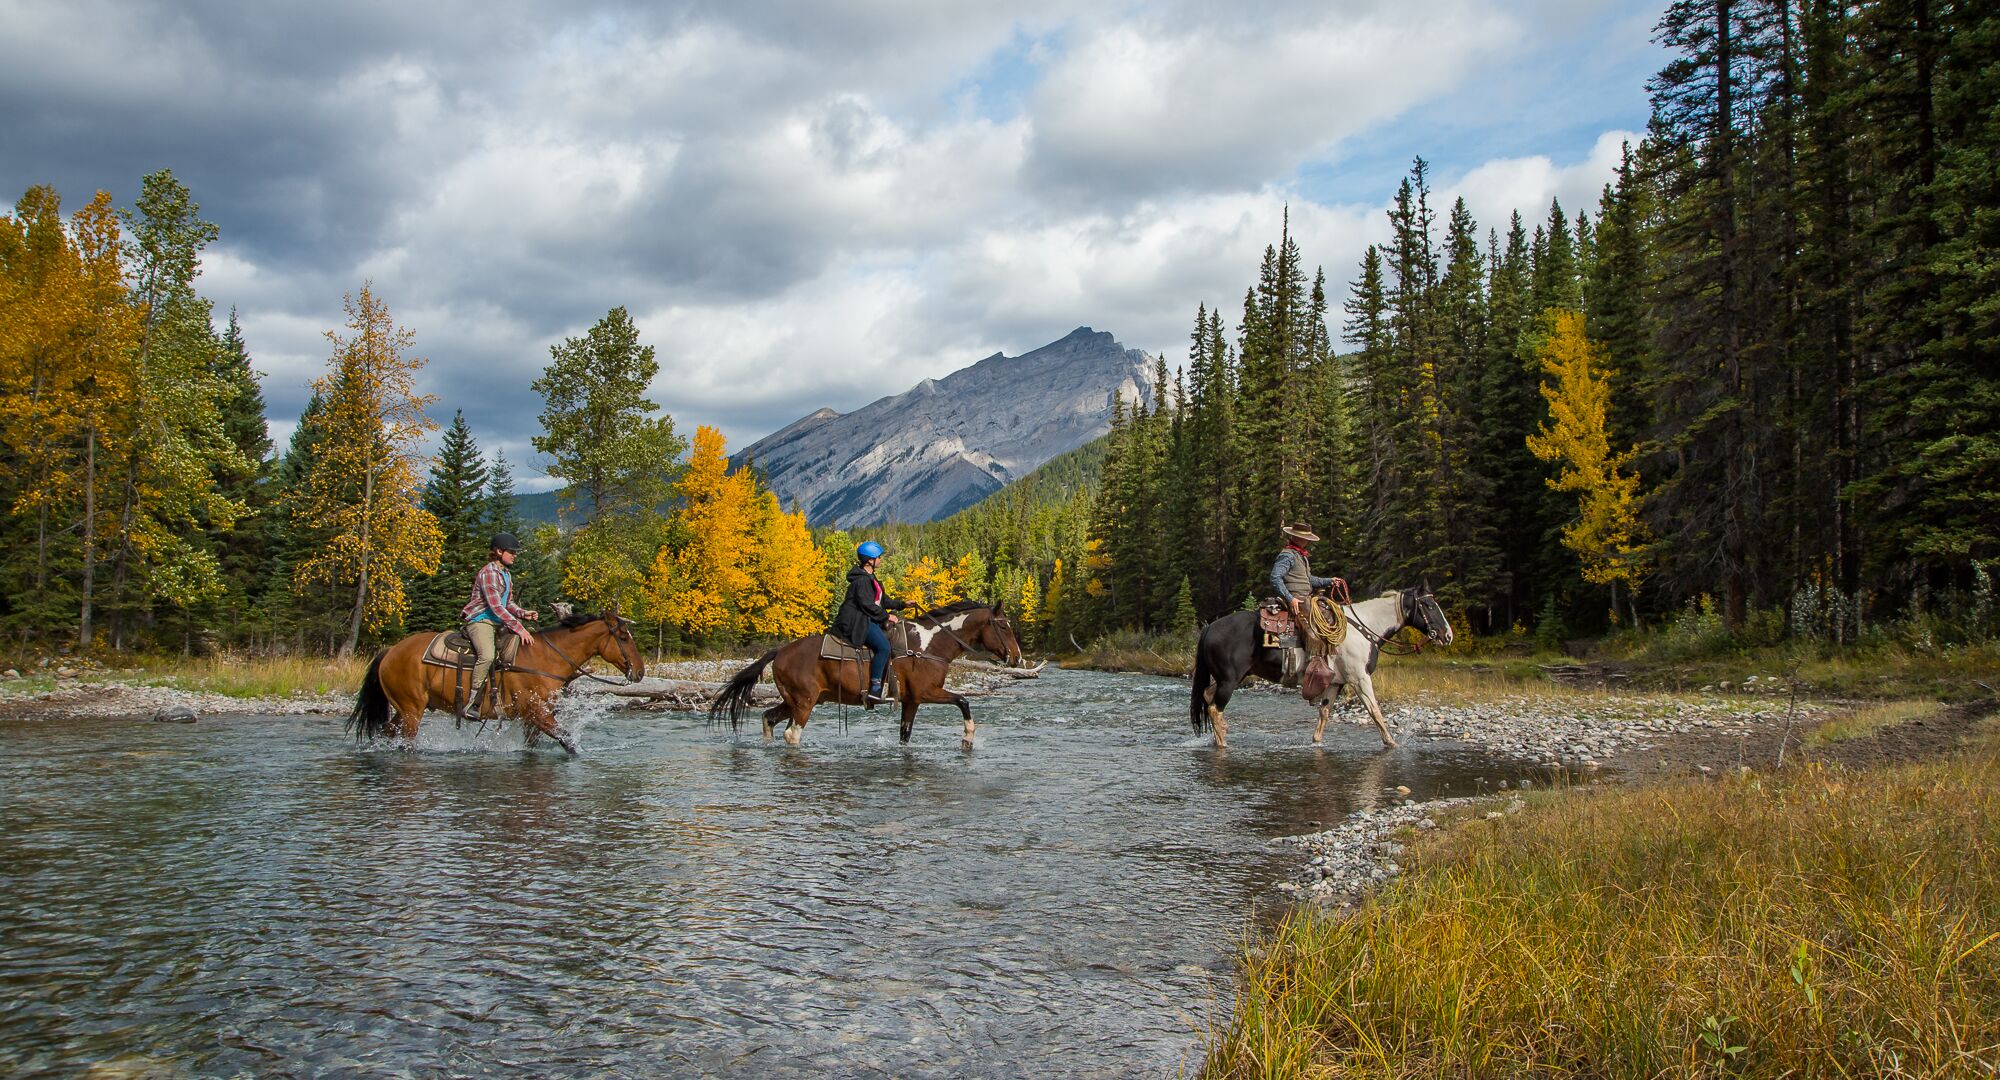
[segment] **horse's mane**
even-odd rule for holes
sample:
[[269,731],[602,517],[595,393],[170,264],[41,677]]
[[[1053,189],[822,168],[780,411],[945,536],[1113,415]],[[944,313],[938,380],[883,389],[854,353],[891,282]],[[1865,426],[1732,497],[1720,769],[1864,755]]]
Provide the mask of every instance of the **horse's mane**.
[[576,629],[603,618],[602,614],[594,613],[575,613],[564,617],[558,625],[559,629]]
[[954,602],[931,610],[921,614],[917,618],[934,621],[967,611],[977,609],[987,608],[992,605],[980,601],[967,599]]

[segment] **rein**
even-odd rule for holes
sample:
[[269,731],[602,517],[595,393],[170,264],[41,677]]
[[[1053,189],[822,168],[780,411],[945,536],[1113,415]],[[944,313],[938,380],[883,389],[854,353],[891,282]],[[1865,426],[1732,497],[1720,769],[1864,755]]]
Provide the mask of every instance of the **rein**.
[[566,686],[579,675],[608,685],[617,686],[617,682],[594,674],[586,670],[551,640],[543,635],[542,641],[561,658],[572,667],[574,673],[566,677],[537,669],[515,666],[511,666],[507,669],[559,680]]
[[[1352,610],[1353,605],[1349,599],[1348,621],[1368,640],[1385,654],[1400,656],[1416,655],[1422,652],[1428,639],[1428,635],[1417,638],[1413,645],[1406,645],[1395,639],[1401,630],[1411,625],[1407,622],[1402,622],[1387,635],[1378,634],[1360,620]],[[1344,593],[1345,588],[1338,590]]]

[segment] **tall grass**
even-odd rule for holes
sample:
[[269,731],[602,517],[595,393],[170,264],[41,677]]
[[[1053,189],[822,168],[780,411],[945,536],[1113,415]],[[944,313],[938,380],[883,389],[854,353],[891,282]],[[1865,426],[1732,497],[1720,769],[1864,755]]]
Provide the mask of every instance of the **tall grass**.
[[1299,911],[1247,956],[1233,1021],[1210,1041],[1207,1076],[1427,1076],[1994,1076],[2000,1056],[2000,756],[1990,743],[1953,761],[1857,773],[1815,767],[1782,776],[1661,787],[1540,793],[1522,814],[1471,822],[1412,843],[1414,869],[1347,919]]
[[352,693],[358,690],[370,658],[358,656],[348,660],[284,657],[246,659],[220,658],[155,661],[147,664],[148,681],[190,690],[247,698]]

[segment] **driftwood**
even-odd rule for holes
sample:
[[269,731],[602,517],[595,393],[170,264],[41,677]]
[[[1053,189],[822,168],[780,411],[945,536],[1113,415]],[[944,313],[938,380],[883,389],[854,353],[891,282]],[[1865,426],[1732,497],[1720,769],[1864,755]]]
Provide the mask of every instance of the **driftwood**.
[[[726,684],[689,681],[671,681],[658,688],[648,689],[614,689],[605,692],[611,695],[631,699],[625,708],[665,711],[695,711],[707,708],[721,693]],[[759,685],[753,689],[749,703],[758,706],[776,705],[780,699],[775,689],[767,685]]]
[[1018,679],[1036,679],[1046,665],[1046,660],[1032,668],[1011,668],[1001,665],[983,661],[960,660],[955,663],[954,667]]

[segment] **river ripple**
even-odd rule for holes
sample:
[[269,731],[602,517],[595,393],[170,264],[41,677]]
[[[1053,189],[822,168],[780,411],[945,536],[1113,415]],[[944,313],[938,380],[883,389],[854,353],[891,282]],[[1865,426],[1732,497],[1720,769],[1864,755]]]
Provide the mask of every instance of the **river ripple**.
[[91,1064],[142,1075],[983,1076],[1164,1076],[1198,1066],[1200,1033],[1226,1010],[1233,956],[1286,866],[1267,840],[1329,824],[1402,784],[1421,798],[1468,793],[1493,762],[1461,746],[1434,743],[1381,754],[1372,726],[1333,725],[1324,750],[1310,748],[1309,712],[1288,695],[1239,696],[1226,755],[1191,736],[1184,682],[1053,670],[976,703],[978,747],[962,753],[954,709],[926,707],[910,747],[897,745],[892,714],[821,708],[798,750],[762,742],[752,721],[736,736],[685,714],[633,715],[579,702],[585,757],[519,749],[517,738],[455,732],[435,713],[418,752],[357,748],[328,717],[230,717],[182,727],[126,718],[39,724],[0,717],[0,1073],[70,1075]]

